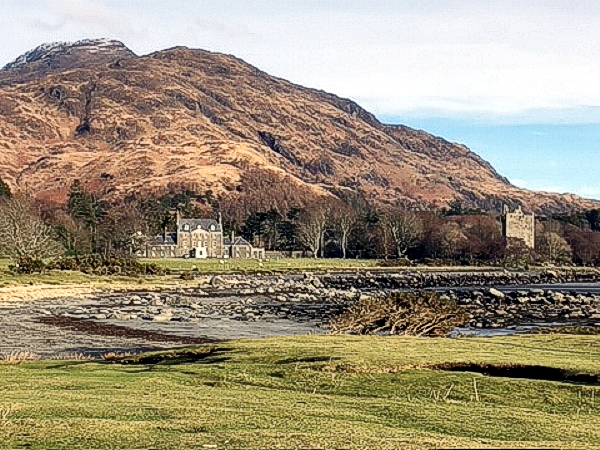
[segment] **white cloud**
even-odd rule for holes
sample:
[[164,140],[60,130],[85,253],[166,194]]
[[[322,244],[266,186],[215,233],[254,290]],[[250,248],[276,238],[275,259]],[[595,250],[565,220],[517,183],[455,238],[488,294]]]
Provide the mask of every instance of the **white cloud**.
[[[461,119],[472,124],[600,124],[600,85],[597,81],[600,65],[597,49],[600,38],[600,3],[596,0],[537,0],[530,2],[519,0],[369,0],[3,0],[0,33],[0,66],[43,42],[70,41],[92,37],[107,37],[121,40],[139,55],[178,45],[182,45],[233,54],[270,73],[303,85],[322,89],[354,100],[381,117]],[[531,189],[558,192],[572,191],[584,196],[600,198],[600,187],[594,185],[595,174],[570,183],[561,175],[559,183],[537,178],[551,175],[531,168],[531,180],[514,180],[514,184]],[[594,156],[589,154],[581,172],[593,172]],[[518,178],[526,178],[525,172],[513,172]],[[572,152],[581,151],[574,140]]]
[[526,180],[522,179],[511,179],[510,182],[518,187],[540,192],[551,192],[563,194],[566,193],[572,193],[585,198],[596,199],[600,199],[600,185],[578,185],[574,183],[568,187],[556,183],[552,180],[544,179],[530,179]]
[[73,40],[91,36],[121,39],[139,54],[177,45],[185,45],[234,54],[269,72],[301,84],[323,89],[361,101],[378,115],[405,115],[425,114],[447,117],[453,116],[524,119],[541,117],[548,122],[565,120],[564,116],[600,122],[600,113],[588,116],[585,111],[600,109],[600,83],[596,82],[600,67],[596,52],[600,36],[600,3],[593,0],[523,2],[515,0],[430,0],[426,2],[407,0],[336,1],[332,0],[201,0],[45,0],[40,2],[8,0],[8,4],[21,19],[5,33],[0,30],[0,58],[11,59],[37,36],[39,41]]
[[578,191],[578,194],[584,197],[598,199],[600,199],[600,185],[595,185],[597,186],[585,186],[581,187]]
[[55,15],[61,21],[86,30],[99,32],[116,33],[124,31],[129,24],[128,23],[125,16],[120,15],[101,0],[45,0],[49,13]]
[[536,191],[547,192],[565,193],[569,192],[573,192],[573,190],[569,189],[564,186],[557,184],[552,180],[544,179],[530,179],[526,180],[520,179],[510,179],[509,181],[516,186],[522,188]]

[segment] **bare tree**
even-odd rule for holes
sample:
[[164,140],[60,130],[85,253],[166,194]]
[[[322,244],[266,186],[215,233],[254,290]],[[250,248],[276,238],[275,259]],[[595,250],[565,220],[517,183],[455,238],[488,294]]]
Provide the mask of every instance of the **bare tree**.
[[347,258],[348,239],[358,220],[357,214],[355,210],[343,204],[340,204],[335,206],[332,212],[332,220],[335,226],[338,236],[343,259]]
[[144,219],[143,212],[137,203],[122,203],[110,209],[106,214],[99,226],[99,244],[105,254],[113,252],[126,253],[135,253],[144,247],[143,237],[148,235],[149,231]]
[[442,253],[445,257],[450,258],[454,258],[457,256],[460,246],[464,243],[465,237],[461,232],[460,227],[455,223],[452,222],[443,224],[440,231],[442,239]]
[[489,261],[500,260],[505,256],[506,242],[502,237],[500,224],[497,219],[490,215],[485,214],[483,215],[467,215],[454,218],[460,227],[460,233],[465,237],[459,241],[463,244],[460,253],[471,260],[476,259]]
[[398,258],[405,257],[408,250],[416,244],[420,235],[421,229],[421,223],[414,213],[407,211],[389,211],[384,214],[384,225],[389,231],[395,245]]
[[58,210],[51,218],[51,223],[56,231],[57,239],[64,247],[68,254],[76,255],[81,254],[87,254],[91,252],[92,246],[90,233],[87,227],[80,221],[76,221],[65,212]]
[[588,265],[600,265],[600,233],[580,229],[571,225],[565,227],[563,235],[569,244],[573,251],[573,260],[579,264]]
[[384,214],[380,218],[377,229],[378,253],[386,260],[391,256],[389,255],[393,253],[391,249],[394,245],[393,238],[390,232],[390,228]]
[[62,246],[55,240],[52,228],[44,223],[28,201],[22,195],[3,200],[0,204],[0,253],[15,259],[26,257],[34,259],[42,259],[58,255],[62,252]]
[[320,255],[322,258],[325,244],[325,234],[327,227],[330,212],[328,208],[322,205],[308,206],[305,213],[302,217],[299,226],[299,238],[301,243],[312,253],[314,258],[316,258]]
[[572,250],[566,240],[556,233],[552,232],[545,232],[537,235],[536,244],[536,248],[540,254],[549,261],[556,262],[567,262],[571,260],[572,256]]

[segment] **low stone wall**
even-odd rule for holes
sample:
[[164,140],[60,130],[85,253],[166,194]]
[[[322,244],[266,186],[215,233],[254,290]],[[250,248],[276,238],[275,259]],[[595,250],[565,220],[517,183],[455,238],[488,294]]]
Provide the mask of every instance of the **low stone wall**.
[[596,270],[546,270],[542,271],[514,272],[506,271],[472,272],[427,272],[413,271],[392,273],[388,272],[368,272],[349,274],[322,275],[318,277],[325,286],[337,288],[351,287],[363,290],[384,289],[419,289],[453,287],[502,286],[540,284],[555,284],[579,282],[600,282],[600,272]]

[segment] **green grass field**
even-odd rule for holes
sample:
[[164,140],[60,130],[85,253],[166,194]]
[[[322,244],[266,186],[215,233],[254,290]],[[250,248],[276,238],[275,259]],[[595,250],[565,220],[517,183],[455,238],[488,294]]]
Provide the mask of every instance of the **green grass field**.
[[154,263],[165,268],[179,270],[190,270],[195,268],[200,272],[219,272],[242,271],[277,271],[300,270],[337,269],[352,268],[361,268],[376,267],[379,261],[375,260],[312,259],[308,258],[295,259],[289,258],[259,260],[245,259],[231,259],[227,260],[209,259],[200,260],[194,259],[141,259],[142,263],[147,262]]
[[600,374],[600,336],[528,336],[487,339],[423,339],[376,337],[318,336],[225,342],[207,359],[193,363],[175,359],[158,365],[127,365],[93,362],[38,362],[0,365],[0,448],[34,448],[173,449],[190,448],[253,449],[346,448],[350,449],[449,448],[600,448],[600,387],[521,379],[493,378],[471,373],[445,372],[419,368],[427,364],[470,361],[496,363],[538,364]]
[[133,276],[135,277],[88,275],[80,272],[58,271],[50,271],[43,274],[20,275],[12,273],[7,269],[10,263],[7,259],[0,259],[0,288],[4,286],[15,286],[33,284],[53,284],[58,285],[87,284],[104,285],[111,288],[117,288],[123,284],[132,285],[138,284],[147,287],[156,285],[173,284],[186,284],[178,279],[180,271],[190,271],[194,269],[201,275],[206,274],[249,272],[276,272],[354,268],[367,268],[377,266],[377,260],[339,260],[331,259],[323,260],[305,259],[259,260],[224,260],[222,265],[219,260],[210,259],[204,260],[178,259],[141,259],[140,263],[154,263],[175,272],[169,276]]

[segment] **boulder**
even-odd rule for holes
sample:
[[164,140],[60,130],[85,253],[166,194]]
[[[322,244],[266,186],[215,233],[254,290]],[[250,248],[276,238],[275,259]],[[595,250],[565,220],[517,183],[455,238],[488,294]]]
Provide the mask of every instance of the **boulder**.
[[489,294],[496,298],[501,299],[505,298],[505,294],[498,290],[494,288],[490,288],[488,291]]
[[165,313],[161,314],[154,316],[153,321],[156,322],[169,322],[171,321],[173,316],[172,315],[171,313]]
[[212,286],[219,287],[227,286],[230,284],[220,276],[213,276],[210,281],[210,283]]

